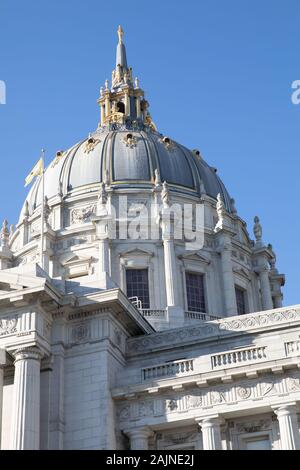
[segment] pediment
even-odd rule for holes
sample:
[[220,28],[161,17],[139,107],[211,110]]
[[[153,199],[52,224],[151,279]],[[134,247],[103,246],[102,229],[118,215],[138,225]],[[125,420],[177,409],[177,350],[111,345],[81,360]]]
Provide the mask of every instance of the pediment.
[[66,266],[74,264],[83,263],[90,263],[93,261],[93,257],[91,256],[82,256],[75,254],[70,254],[63,256],[60,261],[60,262],[62,266]]
[[239,275],[247,279],[249,279],[249,273],[246,269],[242,268],[233,268],[233,271],[234,273]]
[[183,260],[190,261],[197,261],[202,263],[209,264],[211,263],[211,260],[198,251],[190,251],[192,252],[187,252],[178,256],[178,258]]
[[154,253],[150,251],[138,248],[133,248],[129,249],[118,254],[122,258],[126,258],[130,256],[151,257],[155,256],[154,255]]

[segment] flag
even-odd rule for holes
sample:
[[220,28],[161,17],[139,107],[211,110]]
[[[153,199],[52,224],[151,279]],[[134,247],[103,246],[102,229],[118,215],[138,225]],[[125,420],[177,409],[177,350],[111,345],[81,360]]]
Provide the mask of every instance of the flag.
[[40,176],[43,174],[44,168],[43,162],[43,158],[40,158],[40,159],[36,164],[25,180],[25,187],[29,185],[36,176]]

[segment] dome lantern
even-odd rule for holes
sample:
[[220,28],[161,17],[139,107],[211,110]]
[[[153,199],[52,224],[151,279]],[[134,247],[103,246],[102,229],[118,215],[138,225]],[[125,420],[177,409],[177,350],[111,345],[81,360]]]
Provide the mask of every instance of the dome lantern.
[[112,73],[112,85],[110,89],[108,81],[106,81],[104,90],[101,86],[98,102],[101,110],[101,118],[100,127],[108,127],[116,123],[123,124],[148,125],[149,127],[156,128],[148,111],[149,104],[144,98],[144,91],[140,88],[138,79],[133,80],[132,69],[128,67],[127,62],[126,48],[123,42],[124,31],[120,25],[118,31],[119,40],[117,45],[116,58],[116,66]]

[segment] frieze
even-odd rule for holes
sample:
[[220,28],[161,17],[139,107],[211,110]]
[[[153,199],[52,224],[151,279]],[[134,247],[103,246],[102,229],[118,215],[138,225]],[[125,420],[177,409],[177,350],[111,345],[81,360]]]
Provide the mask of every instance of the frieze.
[[130,339],[127,344],[127,349],[129,354],[144,352],[150,349],[171,345],[183,342],[194,342],[198,339],[200,341],[205,338],[229,334],[232,332],[247,331],[258,328],[280,324],[285,322],[300,321],[300,308],[294,308],[292,309],[284,309],[277,311],[272,311],[264,313],[256,313],[244,315],[243,318],[237,317],[233,317],[229,319],[225,319],[202,323],[201,325],[192,327],[185,327],[175,332],[163,332],[154,334],[148,337]]
[[[119,406],[118,416],[121,422],[130,419],[137,419],[142,416],[166,416],[174,414],[178,415],[188,412],[196,412],[197,414],[201,411],[227,405],[240,403],[249,400],[261,399],[265,397],[276,397],[285,393],[300,392],[300,377],[292,375],[287,378],[285,376],[277,377],[273,380],[267,376],[265,381],[251,380],[242,383],[216,387],[212,390],[206,389],[200,391],[196,389],[188,392],[169,394],[163,393],[159,396],[151,400],[137,401],[130,408],[127,402]],[[257,423],[252,424],[247,427],[258,427]],[[239,425],[246,427],[244,422]],[[135,407],[135,412],[132,411]],[[259,426],[263,425],[260,422]]]
[[95,211],[96,207],[94,203],[93,205],[89,205],[85,207],[71,210],[71,225],[80,224],[90,221],[91,217],[95,214]]

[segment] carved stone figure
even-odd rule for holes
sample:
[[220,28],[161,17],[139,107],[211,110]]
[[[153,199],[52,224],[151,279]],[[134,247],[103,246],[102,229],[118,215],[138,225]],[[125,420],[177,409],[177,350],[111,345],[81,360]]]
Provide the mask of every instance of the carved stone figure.
[[161,179],[160,174],[158,169],[155,169],[155,186],[157,187],[161,186]]
[[220,192],[217,196],[217,201],[216,208],[218,220],[215,228],[215,231],[222,228],[224,223],[225,212],[225,208],[224,203],[222,199]]
[[255,216],[254,221],[254,226],[253,230],[256,241],[256,243],[261,243],[262,237],[262,227],[260,223],[260,220],[258,216]]
[[3,247],[7,247],[9,242],[9,234],[8,225],[8,221],[5,219],[3,222],[2,228],[0,232],[0,236],[1,244]]
[[164,181],[163,186],[162,192],[161,194],[161,198],[163,203],[163,207],[165,208],[169,208],[170,206],[170,198],[169,189],[168,185],[166,181]]

